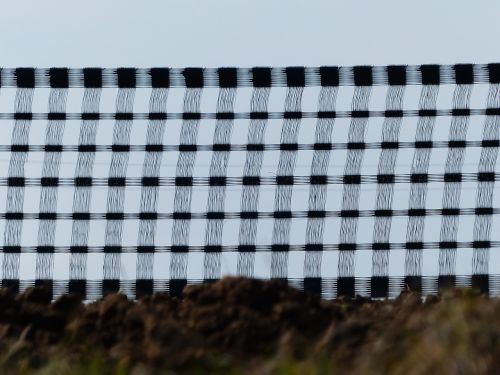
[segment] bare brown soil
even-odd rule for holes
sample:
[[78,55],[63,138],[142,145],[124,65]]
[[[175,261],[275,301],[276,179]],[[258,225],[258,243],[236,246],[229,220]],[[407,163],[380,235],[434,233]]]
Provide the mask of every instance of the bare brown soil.
[[238,278],[226,278],[216,283],[187,287],[181,300],[158,294],[134,302],[119,294],[110,295],[86,306],[75,296],[64,296],[51,303],[49,291],[41,287],[28,290],[18,296],[7,290],[0,290],[0,367],[16,374],[23,369],[42,369],[55,359],[71,364],[81,364],[98,353],[107,367],[122,364],[124,373],[146,373],[169,369],[175,373],[218,373],[232,371],[236,373],[280,373],[283,363],[288,363],[286,373],[340,373],[419,374],[428,373],[463,374],[477,373],[481,374],[500,373],[500,300],[487,298],[470,291],[456,290],[439,297],[429,297],[423,303],[421,296],[409,292],[392,301],[372,301],[362,298],[325,301],[315,296],[303,293],[277,281],[261,281]]

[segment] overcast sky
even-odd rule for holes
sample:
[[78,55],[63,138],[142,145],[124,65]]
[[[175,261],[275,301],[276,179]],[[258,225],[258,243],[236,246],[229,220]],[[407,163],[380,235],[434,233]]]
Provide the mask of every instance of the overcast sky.
[[139,2],[131,0],[43,0],[3,1],[0,25],[0,65],[7,66],[35,65],[40,66],[64,65],[73,66],[113,66],[120,65],[141,66],[164,65],[175,66],[200,65],[209,66],[232,65],[286,65],[422,63],[481,62],[500,61],[500,50],[498,46],[500,3],[495,0],[425,0],[413,1],[391,0],[284,0],[147,0]]

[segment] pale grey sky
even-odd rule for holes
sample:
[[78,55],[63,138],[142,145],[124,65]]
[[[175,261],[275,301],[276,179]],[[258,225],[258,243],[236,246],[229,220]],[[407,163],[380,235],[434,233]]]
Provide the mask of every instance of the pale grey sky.
[[481,63],[500,60],[500,50],[498,46],[500,2],[493,0],[421,0],[417,1],[395,0],[177,0],[146,0],[138,2],[133,0],[17,0],[3,2],[1,11],[0,34],[0,66],[7,66],[117,66],[184,66],[193,65],[214,66],[227,65],[250,66],[256,65],[389,64],[470,62]]

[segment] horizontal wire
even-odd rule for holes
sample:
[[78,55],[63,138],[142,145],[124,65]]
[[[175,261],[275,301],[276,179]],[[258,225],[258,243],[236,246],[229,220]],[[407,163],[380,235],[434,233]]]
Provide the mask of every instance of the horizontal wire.
[[416,117],[456,117],[461,116],[465,117],[476,116],[500,116],[500,108],[474,108],[472,109],[400,110],[344,111],[300,111],[293,112],[289,111],[275,112],[184,112],[163,112],[137,113],[131,112],[99,113],[95,112],[87,113],[76,113],[54,112],[49,113],[31,112],[0,113],[0,120],[149,120],[211,120],[215,119],[224,120],[241,120],[256,119],[260,120],[303,119],[361,118],[393,118]]
[[116,144],[112,145],[104,144],[83,144],[79,145],[57,144],[40,144],[36,145],[30,144],[7,144],[0,145],[0,152],[122,152],[186,152],[209,151],[225,152],[242,151],[278,151],[282,150],[291,151],[325,150],[384,149],[443,148],[477,148],[481,147],[488,148],[496,148],[500,147],[500,139],[487,139],[489,140],[437,141],[362,142],[294,143],[274,143],[252,144],[152,144],[145,145],[139,144]]
[[220,186],[243,185],[251,186],[268,185],[325,185],[336,184],[347,185],[370,184],[419,183],[444,182],[494,182],[500,179],[500,173],[488,172],[478,173],[410,174],[349,175],[334,176],[330,175],[294,176],[289,175],[270,177],[261,176],[227,177],[126,177],[105,178],[101,177],[52,178],[18,177],[0,177],[0,186],[125,186]]
[[262,211],[250,212],[191,212],[187,213],[183,212],[176,213],[172,212],[111,212],[107,213],[89,212],[75,212],[71,213],[51,212],[30,213],[26,212],[18,213],[14,212],[0,213],[0,220],[121,220],[183,220],[206,219],[210,220],[233,219],[289,218],[320,218],[343,217],[363,217],[367,218],[376,217],[396,217],[419,216],[456,216],[479,215],[496,215],[500,214],[500,208],[489,207],[491,208],[480,207],[482,208],[450,208],[436,209],[428,208],[424,209],[386,210],[353,210],[315,211],[311,210],[301,211],[272,211],[266,212]]
[[168,245],[134,246],[117,245],[111,246],[0,246],[0,253],[178,253],[201,252],[205,253],[234,252],[285,252],[308,251],[339,251],[394,250],[405,250],[458,249],[487,249],[500,248],[500,241],[466,241],[446,242],[442,241],[440,242],[412,242],[368,243],[345,243],[331,244],[327,243],[317,244],[242,245]]
[[[347,67],[327,67],[331,72],[326,73],[324,67],[300,67],[294,71],[296,79],[291,82],[287,79],[287,72],[291,68],[283,67],[277,67],[269,68],[269,76],[263,83],[261,79],[255,82],[252,68],[235,68],[236,75],[234,84],[238,87],[249,87],[263,85],[270,87],[277,87],[290,85],[307,86],[320,86],[325,79],[331,85],[350,86],[360,84],[358,77],[365,78],[364,74],[369,71],[370,76],[369,85],[387,85],[393,77],[401,78],[399,73],[392,73],[387,66],[367,66],[361,67],[349,66]],[[152,70],[143,68],[132,68],[125,72],[109,68],[95,68],[95,72],[99,77],[98,81],[92,81],[92,87],[151,87],[154,83],[152,77]],[[168,76],[167,82],[163,79],[160,86],[175,87],[185,87],[190,84],[186,82],[186,77],[195,69],[196,84],[205,87],[220,87],[220,72],[218,68],[192,68],[188,69],[178,68],[164,68],[163,74]],[[35,68],[21,73],[29,75],[29,82],[21,81],[20,86],[50,87],[51,71],[47,68]],[[491,69],[496,73],[496,65],[475,64],[469,66],[470,72],[467,82],[472,83],[489,83],[491,79]],[[438,72],[438,76],[433,78],[431,83],[448,84],[463,83],[461,78],[456,77],[455,65],[431,66],[432,70]],[[400,83],[410,85],[426,83],[422,76],[422,71],[426,66],[415,65],[401,66],[406,78]],[[85,83],[84,76],[84,70],[80,68],[70,68],[64,74],[64,86],[75,87],[83,87]],[[15,68],[0,68],[1,87],[17,87],[18,81]],[[120,82],[119,75],[127,77],[126,82]],[[366,79],[362,79],[361,84],[366,84]],[[332,73],[335,83],[331,80]]]

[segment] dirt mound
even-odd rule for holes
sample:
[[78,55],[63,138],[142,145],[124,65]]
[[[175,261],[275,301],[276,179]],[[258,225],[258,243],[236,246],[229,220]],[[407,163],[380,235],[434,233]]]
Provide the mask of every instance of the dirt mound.
[[119,294],[111,295],[86,307],[66,326],[65,335],[74,343],[88,343],[102,347],[116,357],[128,357],[135,361],[144,361],[150,363],[159,363],[168,356],[176,364],[182,364],[195,358],[200,359],[215,353],[228,353],[236,357],[245,357],[249,355],[271,355],[283,334],[290,331],[300,332],[304,339],[316,338],[331,321],[335,308],[316,297],[296,290],[283,283],[275,281],[266,282],[239,278],[226,278],[218,282],[187,287],[181,300],[159,294],[143,298],[136,303]]
[[304,336],[314,337],[320,333],[332,318],[332,307],[313,295],[305,294],[283,283],[275,281],[265,282],[248,279],[228,278],[208,286],[196,286],[188,288],[179,309],[179,316],[189,329],[194,331],[203,336],[208,344],[246,354],[250,352],[263,352],[276,346],[276,340],[285,332],[289,330],[301,331]]
[[18,368],[20,362],[29,368],[40,368],[48,365],[53,358],[63,358],[66,363],[80,363],[96,353],[102,356],[103,363],[114,365],[125,362],[127,369],[175,369],[179,371],[203,370],[216,373],[235,366],[243,373],[261,373],[275,369],[277,358],[311,363],[346,373],[372,372],[377,373],[420,373],[429,371],[451,373],[490,373],[500,368],[500,301],[489,299],[468,291],[454,291],[443,297],[430,297],[424,304],[419,294],[405,293],[393,301],[372,301],[362,298],[325,301],[314,295],[305,294],[278,281],[263,281],[239,278],[227,278],[214,283],[186,287],[181,300],[161,294],[145,297],[136,302],[128,300],[124,294],[113,294],[86,306],[75,296],[63,296],[51,303],[49,290],[40,287],[28,289],[18,296],[7,290],[0,290],[0,368]]
[[270,355],[275,351],[281,337],[287,332],[294,332],[304,340],[317,337],[325,328],[334,316],[340,313],[339,309],[312,295],[305,294],[278,281],[265,282],[251,279],[227,278],[218,282],[187,287],[181,299],[172,298],[167,295],[157,294],[143,298],[136,302],[128,300],[124,294],[111,294],[96,302],[84,306],[76,296],[63,296],[50,304],[50,291],[43,287],[29,288],[23,294],[15,295],[8,290],[0,290],[0,338],[4,341],[22,337],[23,347],[35,355],[46,350],[47,346],[63,343],[75,353],[82,353],[95,348],[104,350],[113,358],[126,358],[133,362],[143,362],[149,364],[159,364],[168,357],[171,365],[182,365],[194,359],[208,358],[215,353],[229,353],[235,357]]

